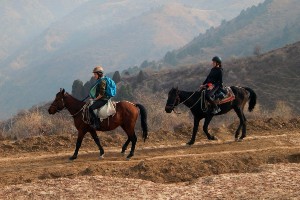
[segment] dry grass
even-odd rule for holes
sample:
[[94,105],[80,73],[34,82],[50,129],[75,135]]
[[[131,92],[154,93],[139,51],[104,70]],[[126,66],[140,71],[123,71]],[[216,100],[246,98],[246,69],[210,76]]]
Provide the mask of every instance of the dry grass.
[[137,98],[146,108],[148,112],[148,124],[152,131],[156,131],[162,129],[167,131],[169,130],[173,130],[174,127],[179,125],[180,124],[185,123],[189,123],[192,119],[188,110],[181,106],[176,110],[182,114],[175,114],[174,112],[170,113],[166,113],[165,110],[165,106],[167,98],[167,97],[166,93],[161,92],[150,95],[146,95],[141,92],[137,92]]
[[[7,138],[16,140],[41,135],[66,134],[75,133],[76,131],[75,127],[74,127],[72,118],[68,114],[66,110],[60,114],[56,114],[53,116],[49,115],[46,111],[48,104],[39,108],[34,108],[26,111],[22,111],[12,118],[4,122],[0,122],[0,140]],[[193,118],[191,112],[183,105],[177,106],[176,111],[182,114],[168,113],[165,112],[165,105],[167,98],[166,92],[162,91],[157,93],[153,93],[149,95],[149,91],[141,90],[136,90],[135,95],[138,103],[140,103],[145,106],[148,112],[148,119],[147,119],[150,132],[176,132],[177,129],[188,129],[190,130],[193,125]],[[269,110],[263,109],[258,103],[252,113],[247,111],[248,104],[245,108],[245,113],[247,120],[262,120],[270,118],[280,118],[287,120],[295,117],[295,113],[293,112],[292,108],[283,101],[277,102],[274,110]],[[211,129],[221,129],[226,130],[234,123],[238,123],[239,120],[235,113],[232,111],[225,115],[214,117],[209,127]],[[112,134],[117,134],[123,131],[120,129],[116,129]],[[138,120],[136,128],[140,131],[140,123]],[[202,125],[204,120],[201,120],[200,129]]]
[[71,119],[68,119],[65,114],[59,114],[56,116],[51,116],[42,110],[36,109],[31,109],[31,110],[19,112],[17,115],[1,124],[1,134],[2,138],[16,139],[21,139],[41,135],[47,135],[58,134],[74,132],[75,128]]

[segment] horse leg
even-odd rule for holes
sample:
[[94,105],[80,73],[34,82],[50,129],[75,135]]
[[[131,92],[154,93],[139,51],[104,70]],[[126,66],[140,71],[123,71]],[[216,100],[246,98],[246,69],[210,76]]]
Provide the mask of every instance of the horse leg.
[[244,126],[244,117],[242,112],[240,108],[238,107],[234,107],[234,111],[235,111],[240,120],[240,123],[236,131],[235,136],[235,141],[241,141],[245,136],[243,138],[239,139],[238,138],[241,128]]
[[209,134],[208,129],[209,124],[211,121],[213,117],[214,116],[210,115],[206,117],[204,122],[203,129],[203,130],[206,135],[209,141],[210,140],[216,140],[216,137],[213,136]]
[[125,154],[125,152],[130,142],[131,141],[129,137],[128,138],[127,140],[122,147],[122,149],[121,153],[124,154]]
[[96,132],[93,128],[90,132],[91,135],[97,145],[100,152],[100,158],[103,158],[104,154],[104,150],[100,143],[99,137],[98,137]]
[[187,144],[188,145],[193,145],[195,141],[196,135],[198,131],[199,123],[201,119],[202,118],[194,117],[194,123],[193,132],[192,136],[190,140]]
[[133,136],[130,137],[130,139],[132,143],[131,150],[128,156],[127,155],[127,160],[129,160],[134,154],[136,144],[137,140],[137,138],[134,132]]
[[243,118],[242,134],[240,138],[238,139],[241,140],[246,137],[246,121],[247,121],[244,115],[245,114],[242,114]]
[[85,134],[87,133],[85,132],[83,132],[79,131],[78,134],[76,145],[76,146],[73,156],[70,157],[69,160],[73,160],[77,158],[78,153],[79,149],[81,146],[81,144]]
[[135,145],[136,147],[137,138],[134,130],[134,126],[130,126],[130,123],[125,124],[127,125],[123,125],[121,126],[122,128],[126,133],[128,137],[127,141],[125,143],[122,148],[122,153],[124,153],[127,148],[127,147],[130,142],[130,140],[132,144],[130,153],[129,154],[127,157],[127,161],[128,160],[134,155]]

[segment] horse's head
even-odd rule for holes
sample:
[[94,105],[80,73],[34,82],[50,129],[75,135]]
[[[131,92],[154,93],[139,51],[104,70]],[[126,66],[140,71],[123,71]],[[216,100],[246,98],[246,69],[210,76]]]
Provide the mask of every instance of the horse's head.
[[60,89],[60,92],[57,93],[55,99],[51,104],[48,110],[49,114],[55,114],[55,113],[60,111],[64,109],[65,107],[64,98],[65,94],[65,90],[64,89]]
[[169,91],[168,95],[167,104],[166,102],[165,110],[167,113],[171,113],[176,106],[180,103],[179,92],[178,88],[173,88]]

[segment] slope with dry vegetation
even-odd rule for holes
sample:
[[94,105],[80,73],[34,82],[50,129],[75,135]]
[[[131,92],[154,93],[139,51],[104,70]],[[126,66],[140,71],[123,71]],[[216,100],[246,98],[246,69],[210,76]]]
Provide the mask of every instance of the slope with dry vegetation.
[[[183,106],[179,106],[178,111],[183,114],[167,114],[164,110],[168,90],[177,84],[183,89],[195,91],[210,69],[203,64],[170,70],[162,70],[158,73],[149,71],[142,81],[136,82],[136,76],[124,78],[121,83],[130,85],[135,84],[133,94],[136,101],[144,105],[148,111],[149,137],[146,143],[142,143],[139,122],[137,126],[138,142],[135,156],[129,162],[119,153],[126,138],[121,128],[111,132],[97,132],[106,152],[104,160],[99,160],[97,148],[91,136],[86,135],[79,153],[78,159],[69,163],[68,158],[74,151],[77,134],[72,119],[67,111],[51,116],[46,112],[50,104],[34,107],[27,111],[23,111],[9,120],[1,122],[0,159],[0,195],[8,199],[19,198],[91,198],[120,198],[120,193],[114,191],[122,191],[122,197],[136,199],[142,196],[146,199],[157,198],[208,199],[212,198],[242,199],[295,198],[299,196],[298,184],[300,177],[298,172],[300,160],[300,122],[299,113],[296,108],[297,94],[291,93],[293,87],[288,83],[296,84],[299,77],[297,67],[299,48],[299,43],[274,51],[255,57],[226,61],[224,65],[226,83],[244,85],[254,88],[258,95],[258,103],[253,113],[246,112],[247,124],[247,138],[242,142],[234,142],[233,135],[239,122],[234,112],[213,118],[209,131],[219,139],[215,141],[208,141],[200,129],[194,146],[189,147],[184,144],[190,139],[193,125],[189,110]],[[273,86],[277,88],[286,87],[275,95]],[[271,77],[280,77],[280,82],[273,81]],[[273,68],[263,67],[271,63]],[[102,191],[97,193],[94,188],[98,188]]]

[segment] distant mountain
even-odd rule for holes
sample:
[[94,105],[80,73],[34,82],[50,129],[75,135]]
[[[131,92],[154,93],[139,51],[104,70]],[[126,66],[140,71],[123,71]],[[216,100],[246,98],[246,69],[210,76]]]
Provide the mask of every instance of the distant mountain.
[[0,2],[0,27],[1,31],[0,38],[1,45],[0,50],[0,62],[15,53],[18,49],[28,45],[30,41],[36,38],[40,34],[54,22],[61,19],[65,15],[72,11],[76,7],[87,1],[88,0],[63,0],[65,1],[57,0],[46,1],[34,0],[27,1],[13,0],[4,0]]
[[[163,0],[135,1],[134,0],[104,1],[90,0],[78,7],[67,15],[54,22],[30,43],[24,46],[5,60],[0,63],[3,66],[15,69],[26,68],[32,68],[44,66],[53,66],[53,64],[70,66],[75,64],[77,68],[94,65],[96,63],[101,63],[102,65],[112,67],[111,72],[117,68],[124,68],[141,63],[144,59],[158,59],[167,51],[184,45],[192,38],[210,27],[219,25],[223,19],[229,19],[238,14],[240,10],[264,0],[244,1],[244,4],[238,4],[236,0],[219,1],[218,6],[212,2],[206,0],[200,3],[195,0],[182,3],[180,2]],[[36,19],[36,15],[32,18]]]
[[[0,89],[3,94],[0,98],[0,104],[1,110],[0,117],[5,116],[18,110],[49,99],[61,86],[69,90],[73,81],[79,78],[87,80],[91,77],[90,70],[95,64],[102,64],[108,72],[127,68],[128,66],[139,65],[143,60],[161,58],[166,51],[179,47],[185,44],[192,38],[212,26],[218,26],[222,19],[231,19],[243,9],[263,1],[264,0],[206,0],[202,1],[194,0],[178,0],[174,1],[168,0],[149,0],[145,1],[127,0],[107,0],[103,1],[95,0],[37,1],[39,0],[25,1],[0,1],[1,8],[5,10],[4,24],[0,24],[1,30],[9,30],[0,41],[4,50],[0,61]],[[13,43],[1,43],[7,39],[17,42],[7,52],[5,47]],[[36,27],[37,31],[31,31]],[[14,18],[9,16],[18,15]]]
[[204,33],[195,38],[189,43],[180,49],[168,52],[165,56],[164,61],[168,63],[178,65],[192,63],[196,63],[208,59],[214,55],[219,55],[224,58],[248,56],[254,54],[254,52],[259,53],[265,52],[275,48],[278,48],[290,43],[293,43],[300,40],[300,11],[300,1],[294,0],[285,1],[277,0],[266,0],[265,2],[257,6],[253,6],[241,12],[239,16],[229,21],[223,21],[219,27],[211,28]]

